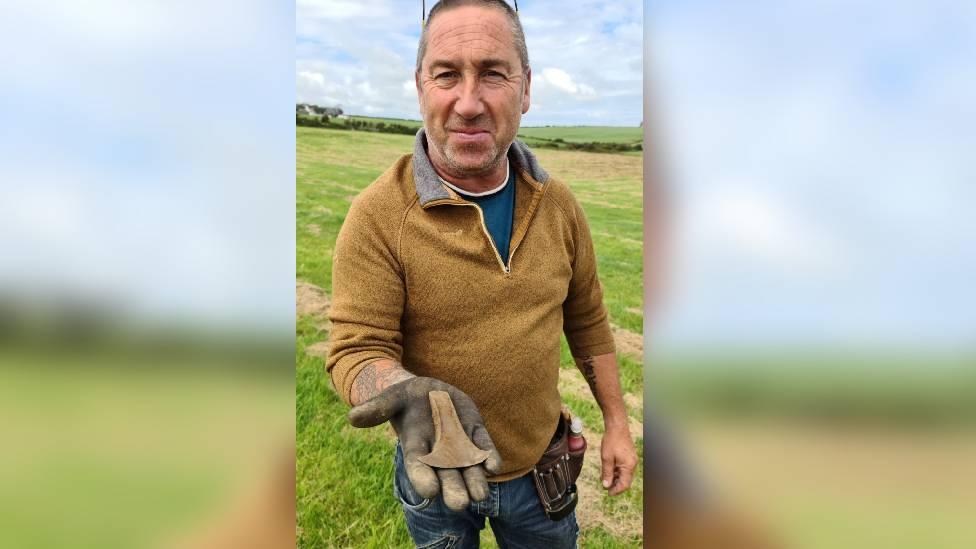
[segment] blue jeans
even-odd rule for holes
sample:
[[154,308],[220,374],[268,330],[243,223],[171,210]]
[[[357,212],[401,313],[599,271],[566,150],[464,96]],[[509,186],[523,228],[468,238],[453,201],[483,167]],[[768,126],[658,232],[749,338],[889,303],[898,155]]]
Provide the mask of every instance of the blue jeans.
[[406,474],[401,449],[398,443],[395,456],[394,494],[401,505],[410,534],[416,546],[424,549],[479,548],[479,537],[487,517],[500,549],[568,549],[575,548],[579,531],[574,512],[558,521],[552,521],[545,515],[530,475],[499,483],[489,483],[489,495],[483,502],[471,502],[465,510],[458,512],[448,509],[439,495],[433,499],[422,498],[414,490]]

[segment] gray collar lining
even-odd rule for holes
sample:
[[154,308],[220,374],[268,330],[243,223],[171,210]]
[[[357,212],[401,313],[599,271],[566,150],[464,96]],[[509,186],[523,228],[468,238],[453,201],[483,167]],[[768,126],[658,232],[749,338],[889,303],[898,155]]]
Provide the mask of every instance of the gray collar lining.
[[[443,184],[430,162],[426,149],[426,135],[423,127],[416,134],[413,158],[414,177],[416,190],[422,206],[434,200],[450,198],[451,196]],[[524,143],[517,139],[511,145],[508,152],[509,160],[514,163],[516,168],[527,171],[530,176],[538,182],[544,185],[550,177],[543,169],[534,155]]]

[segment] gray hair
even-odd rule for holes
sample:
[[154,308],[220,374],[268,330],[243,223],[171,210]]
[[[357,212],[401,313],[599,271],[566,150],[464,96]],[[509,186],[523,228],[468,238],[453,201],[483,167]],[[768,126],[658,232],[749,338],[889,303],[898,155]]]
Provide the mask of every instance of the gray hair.
[[523,30],[517,14],[505,0],[442,0],[435,4],[428,15],[421,34],[417,54],[416,69],[419,73],[421,69],[422,61],[427,49],[428,30],[432,21],[438,13],[455,8],[465,6],[476,6],[493,8],[501,10],[506,15],[510,22],[515,46],[521,62],[523,75],[529,70],[529,58]]

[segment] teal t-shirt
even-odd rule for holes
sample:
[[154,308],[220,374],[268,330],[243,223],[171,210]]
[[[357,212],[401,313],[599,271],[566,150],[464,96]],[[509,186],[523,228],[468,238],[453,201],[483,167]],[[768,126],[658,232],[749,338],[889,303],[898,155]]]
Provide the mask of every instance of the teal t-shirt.
[[509,248],[512,230],[515,193],[515,170],[509,170],[509,177],[504,187],[497,192],[484,196],[475,196],[465,195],[464,199],[477,203],[483,211],[485,223],[497,250],[504,263],[508,266],[509,254]]

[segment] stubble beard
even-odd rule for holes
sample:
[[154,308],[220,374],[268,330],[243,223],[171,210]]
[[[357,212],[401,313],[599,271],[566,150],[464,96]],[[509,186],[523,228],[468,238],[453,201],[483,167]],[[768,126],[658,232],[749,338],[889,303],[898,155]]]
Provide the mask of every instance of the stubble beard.
[[[502,160],[502,156],[499,145],[493,140],[489,149],[485,152],[485,147],[475,144],[450,145],[447,141],[439,152],[452,173],[462,177],[476,176],[488,173],[495,169]],[[462,155],[467,152],[471,152],[484,155],[484,160],[478,164],[462,163]]]

